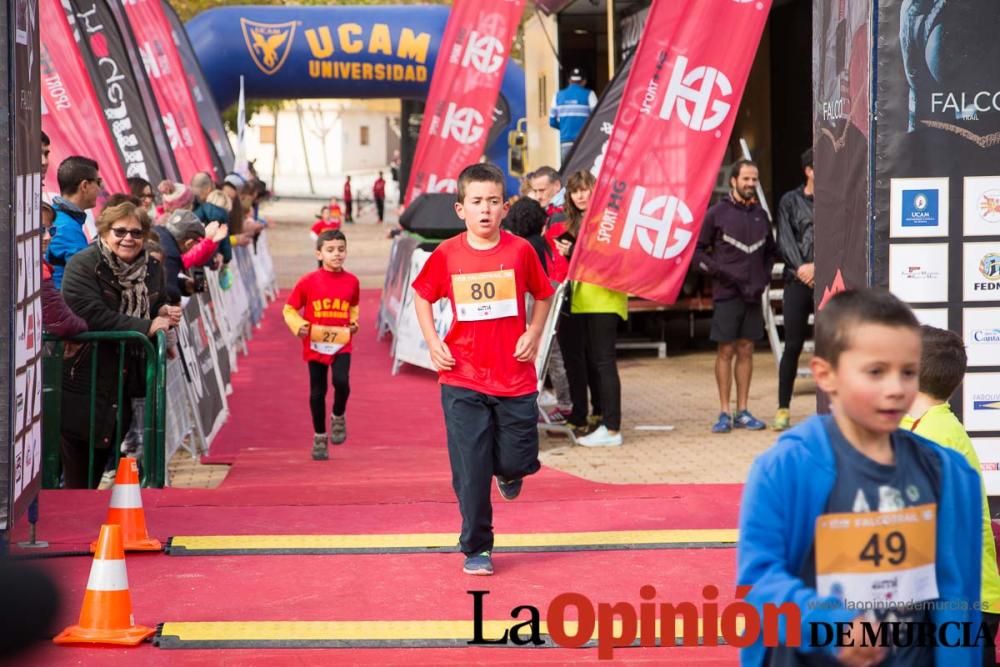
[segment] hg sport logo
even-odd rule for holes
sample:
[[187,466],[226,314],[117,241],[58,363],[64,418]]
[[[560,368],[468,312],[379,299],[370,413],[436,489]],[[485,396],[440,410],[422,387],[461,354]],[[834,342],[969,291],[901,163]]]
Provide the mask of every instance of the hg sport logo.
[[[719,98],[727,98],[732,94],[733,88],[727,76],[719,70],[709,66],[699,66],[687,71],[688,59],[684,56],[677,56],[660,112],[660,117],[669,121],[675,110],[680,121],[686,126],[695,131],[709,131],[717,129],[723,122],[732,107],[730,103]],[[713,97],[718,88],[719,97]]]
[[657,259],[672,259],[681,254],[693,237],[693,216],[686,203],[673,195],[661,195],[646,199],[646,188],[636,185],[630,204],[619,246],[625,249],[631,248],[634,238],[638,240],[640,247],[648,254]]
[[296,26],[296,21],[277,24],[271,24],[261,23],[242,18],[240,21],[246,45],[254,63],[264,74],[273,75],[282,67],[288,56],[294,37]]
[[902,227],[936,227],[939,223],[938,207],[939,203],[939,191],[932,189],[927,190],[903,190],[902,195],[903,204],[902,217]]

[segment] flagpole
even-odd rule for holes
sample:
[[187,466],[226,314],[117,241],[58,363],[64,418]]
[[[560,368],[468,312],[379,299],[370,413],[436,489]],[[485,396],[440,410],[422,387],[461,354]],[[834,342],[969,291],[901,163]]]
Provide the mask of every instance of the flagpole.
[[614,0],[606,0],[607,29],[608,55],[608,81],[614,78],[616,62],[615,53],[614,6]]

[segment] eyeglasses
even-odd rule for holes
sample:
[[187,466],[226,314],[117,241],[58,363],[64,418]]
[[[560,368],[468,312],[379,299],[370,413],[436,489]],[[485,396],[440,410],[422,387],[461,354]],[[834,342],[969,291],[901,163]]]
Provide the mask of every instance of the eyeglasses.
[[119,239],[124,239],[126,235],[131,236],[132,239],[138,240],[144,238],[144,231],[141,229],[131,229],[120,227],[115,227],[110,230],[115,237]]
[[89,179],[85,179],[83,180],[92,182],[96,184],[99,189],[103,186],[103,180],[100,176],[96,178]]
[[148,193],[142,193],[141,198],[141,199],[146,200],[144,199],[152,200],[154,199],[154,195],[150,192]]

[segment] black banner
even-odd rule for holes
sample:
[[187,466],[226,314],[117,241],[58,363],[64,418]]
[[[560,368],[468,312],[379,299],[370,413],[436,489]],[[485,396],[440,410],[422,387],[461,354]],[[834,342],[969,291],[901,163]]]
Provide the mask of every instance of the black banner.
[[627,81],[632,61],[630,57],[620,67],[599,100],[597,106],[574,143],[561,168],[562,181],[564,186],[568,177],[579,170],[589,171],[596,176],[599,171]]
[[[922,322],[963,334],[969,369],[962,388],[950,401],[972,438],[985,470],[996,471],[1000,465],[1000,365],[1000,66],[1000,4],[994,0],[959,0],[918,3],[901,0],[878,0],[876,16],[878,35],[876,105],[877,128],[874,170],[871,283],[886,287],[912,305]],[[998,474],[987,475],[987,487],[994,496],[1000,487],[988,479]]]
[[[140,106],[145,118],[145,126],[152,136],[159,162],[165,178],[175,181],[182,180],[166,127],[156,101],[155,94],[150,83],[140,50],[120,2],[101,0],[91,0],[96,3],[106,31],[111,34],[112,28],[119,38],[117,43],[123,48],[139,96]],[[84,4],[89,0],[72,0]],[[157,182],[151,181],[155,191]],[[99,97],[102,91],[98,90]]]
[[197,295],[202,313],[209,328],[211,338],[215,348],[218,368],[222,384],[228,394],[231,383],[231,371],[228,346],[227,346],[218,321],[218,311],[211,297],[210,292],[206,291]]
[[815,301],[821,306],[831,294],[848,288],[868,285],[869,135],[870,46],[869,41],[871,0],[843,0],[839,2],[815,0],[813,7],[814,30],[813,79],[814,91],[815,245],[817,249],[815,267]]
[[41,368],[40,231],[39,216],[41,195],[40,153],[41,109],[37,2],[0,3],[3,53],[13,55],[3,59],[4,119],[8,132],[0,152],[0,265],[0,278],[4,287],[0,296],[0,310],[8,319],[0,331],[0,433],[3,440],[0,444],[0,530],[7,530],[37,496],[41,477]]
[[184,67],[203,128],[209,144],[214,149],[213,160],[216,164],[216,180],[221,181],[228,172],[232,170],[235,162],[235,155],[222,121],[220,112],[208,86],[185,29],[178,16],[170,4],[163,1],[164,12],[170,23],[174,39]]
[[203,315],[198,298],[189,298],[183,308],[184,318],[178,330],[178,339],[186,374],[193,387],[196,408],[206,439],[210,441],[223,423],[225,416],[225,400],[216,368],[211,326]]
[[62,4],[84,63],[94,85],[94,89],[128,177],[140,177],[155,185],[164,178],[167,172],[162,163],[153,132],[143,109],[144,100],[139,87],[148,85],[143,71],[138,77],[132,67],[126,46],[113,16],[104,0],[63,0]]

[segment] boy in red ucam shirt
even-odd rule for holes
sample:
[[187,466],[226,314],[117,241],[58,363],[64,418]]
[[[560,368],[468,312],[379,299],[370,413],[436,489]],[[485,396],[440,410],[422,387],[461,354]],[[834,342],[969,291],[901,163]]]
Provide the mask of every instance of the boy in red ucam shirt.
[[[533,248],[528,242],[499,228],[506,211],[503,173],[491,164],[475,164],[464,168],[458,179],[457,215],[465,222],[467,231],[439,244],[413,284],[418,322],[439,375],[453,484],[462,517],[461,550],[465,554],[464,573],[485,576],[493,573],[491,554],[494,542],[490,493],[493,475],[502,498],[512,500],[520,494],[524,476],[538,472],[537,383],[534,361],[554,291]],[[452,302],[454,323],[442,342],[436,333],[431,305],[443,297]],[[525,293],[531,293],[536,300],[530,325],[526,326]]]
[[320,268],[300,278],[290,295],[283,311],[284,319],[292,332],[303,340],[303,358],[308,364],[310,383],[310,407],[314,429],[312,459],[325,461],[328,457],[328,436],[326,428],[326,400],[328,368],[332,366],[332,382],[334,389],[334,402],[330,420],[329,441],[338,446],[346,440],[346,404],[350,392],[349,377],[351,354],[351,338],[358,328],[360,290],[358,277],[342,269],[347,253],[346,237],[340,230],[328,230],[321,233],[316,242],[316,256],[321,264]]

